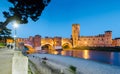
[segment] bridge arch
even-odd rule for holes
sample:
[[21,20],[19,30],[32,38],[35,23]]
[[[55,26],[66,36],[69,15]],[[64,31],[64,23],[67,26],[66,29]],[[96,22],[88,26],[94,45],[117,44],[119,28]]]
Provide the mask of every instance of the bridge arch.
[[41,50],[43,50],[47,53],[52,53],[54,50],[53,46],[50,44],[43,44],[45,45],[41,45]]
[[25,44],[23,45],[29,49],[27,51],[29,54],[34,53],[36,52],[34,48],[30,45],[29,44]]
[[52,38],[42,38],[41,41],[41,46],[48,44],[52,46],[54,45],[54,42]]
[[68,49],[72,48],[72,40],[68,38],[63,38],[62,41],[62,45],[63,49]]
[[67,49],[72,48],[72,44],[68,42],[67,43],[63,43],[62,46],[63,49]]

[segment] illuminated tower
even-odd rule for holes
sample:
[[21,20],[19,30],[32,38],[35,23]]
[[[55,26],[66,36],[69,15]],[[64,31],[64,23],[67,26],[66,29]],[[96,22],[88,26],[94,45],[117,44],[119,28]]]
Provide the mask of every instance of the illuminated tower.
[[107,46],[111,46],[112,44],[112,31],[105,31],[105,45]]
[[35,35],[34,39],[33,40],[34,44],[34,48],[37,50],[41,50],[41,36],[39,35]]
[[73,24],[72,27],[72,37],[73,43],[73,47],[77,47],[78,43],[79,36],[80,30],[80,25],[78,24]]

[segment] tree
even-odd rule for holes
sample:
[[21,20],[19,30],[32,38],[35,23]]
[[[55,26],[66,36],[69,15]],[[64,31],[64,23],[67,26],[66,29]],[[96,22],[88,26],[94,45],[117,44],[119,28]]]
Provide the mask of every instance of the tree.
[[[0,32],[0,41],[2,41],[6,43],[6,39],[9,38],[13,38],[9,35],[11,35],[11,29],[9,29],[7,27],[3,28]],[[0,22],[1,24],[3,23],[1,22]]]
[[11,39],[13,37],[9,36],[11,35],[11,29],[9,29],[6,27],[0,31],[0,40],[6,43],[6,39],[9,38]]
[[34,21],[36,21],[40,18],[39,17],[44,9],[49,3],[51,0],[9,0],[7,1],[13,4],[13,6],[11,7],[9,7],[9,11],[8,12],[6,11],[3,12],[3,14],[6,19],[2,24],[0,22],[0,30],[4,29],[10,22],[15,20],[16,21],[20,24],[24,24],[28,23],[28,18],[30,18]]

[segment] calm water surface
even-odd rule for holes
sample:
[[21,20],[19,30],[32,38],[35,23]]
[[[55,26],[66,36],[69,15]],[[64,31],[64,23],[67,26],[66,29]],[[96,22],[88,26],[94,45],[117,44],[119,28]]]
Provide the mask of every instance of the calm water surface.
[[62,51],[62,55],[69,56],[77,57],[86,59],[93,60],[99,62],[110,64],[120,66],[120,52],[112,52],[100,51],[86,50],[65,50],[67,51]]

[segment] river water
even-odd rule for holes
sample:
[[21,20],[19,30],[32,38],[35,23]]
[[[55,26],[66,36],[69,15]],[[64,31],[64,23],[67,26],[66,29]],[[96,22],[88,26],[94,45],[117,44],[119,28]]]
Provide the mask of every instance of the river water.
[[115,65],[120,66],[120,52],[113,52],[101,51],[87,50],[65,50],[63,51],[62,51],[61,55],[70,56],[76,57],[80,58],[87,59],[99,62],[104,63]]

